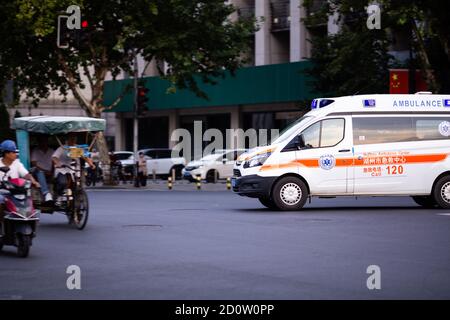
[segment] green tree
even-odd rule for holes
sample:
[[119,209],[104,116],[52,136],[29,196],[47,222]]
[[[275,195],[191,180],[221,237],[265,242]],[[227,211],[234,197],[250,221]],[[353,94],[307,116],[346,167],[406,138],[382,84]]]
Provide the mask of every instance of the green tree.
[[405,29],[410,30],[412,46],[416,55],[416,59],[429,88],[434,92],[450,93],[450,25],[448,21],[448,15],[450,11],[450,2],[446,1],[428,0],[383,0],[382,4],[389,26],[394,29]]
[[[393,35],[397,32],[408,34],[411,48],[413,52],[413,58],[401,67],[407,67],[420,68],[430,90],[435,93],[450,93],[450,25],[448,21],[448,12],[450,12],[450,2],[431,0],[383,0],[378,2],[381,8],[381,30],[369,30],[366,26],[367,17],[366,6],[372,1],[362,0],[331,0],[313,14],[309,14],[305,20],[308,25],[314,29],[319,25],[326,25],[327,17],[336,9],[339,13],[340,32],[335,35],[327,35],[326,31],[315,35],[312,40],[313,49],[312,58],[315,67],[309,71],[316,79],[313,85],[320,92],[330,95],[343,95],[357,93],[385,93],[388,89],[388,67],[397,66],[388,54],[389,46],[393,44]],[[311,8],[315,1],[307,0],[304,4],[307,9]]]
[[[41,99],[48,96],[51,90],[58,90],[64,95],[71,91],[80,105],[89,116],[100,117],[101,112],[111,108],[119,102],[121,96],[110,106],[103,105],[103,94],[105,79],[109,71],[115,78],[121,70],[131,72],[134,57],[138,54],[142,55],[147,62],[155,58],[168,63],[169,68],[165,77],[171,81],[174,88],[189,88],[204,97],[192,75],[200,73],[203,81],[213,83],[216,78],[224,75],[225,70],[235,71],[241,64],[241,53],[247,49],[248,38],[254,32],[254,22],[250,20],[230,21],[229,16],[236,9],[222,0],[112,0],[96,1],[80,0],[76,3],[81,7],[82,18],[88,21],[88,27],[83,29],[81,38],[73,39],[68,49],[60,49],[56,47],[57,27],[57,16],[63,13],[68,6],[73,4],[73,0],[14,0],[0,2],[0,73],[2,77],[14,79],[16,86],[36,103]],[[108,163],[107,146],[102,134],[97,142],[102,159]],[[89,94],[82,90],[87,87]]]
[[[337,95],[346,95],[360,93],[386,93],[388,89],[389,74],[388,67],[391,58],[388,53],[388,40],[385,30],[369,30],[366,25],[367,17],[366,11],[367,1],[353,0],[338,1],[332,0],[312,14],[309,14],[304,22],[313,29],[322,24],[322,32],[312,33],[312,57],[313,67],[307,71],[314,79],[312,85],[316,91],[328,96]],[[334,9],[339,11],[340,32],[336,34],[327,34],[325,25],[329,15],[333,14]],[[307,9],[310,9],[314,1],[310,0],[304,3]]]

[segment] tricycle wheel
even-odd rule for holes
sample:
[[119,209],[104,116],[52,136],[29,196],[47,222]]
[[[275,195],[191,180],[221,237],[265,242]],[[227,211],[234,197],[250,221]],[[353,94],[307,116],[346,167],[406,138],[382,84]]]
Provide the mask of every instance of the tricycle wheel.
[[75,203],[73,215],[72,220],[73,218],[73,222],[77,228],[77,229],[82,230],[84,229],[86,225],[88,220],[89,210],[89,204],[87,195],[85,191],[81,190],[78,194],[78,195],[79,196],[74,199]]

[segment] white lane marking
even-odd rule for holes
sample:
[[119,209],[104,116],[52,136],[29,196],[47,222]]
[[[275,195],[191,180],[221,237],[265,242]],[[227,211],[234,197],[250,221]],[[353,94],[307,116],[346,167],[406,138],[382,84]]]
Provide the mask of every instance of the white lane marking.
[[436,215],[446,216],[450,216],[450,213],[441,213],[439,214]]

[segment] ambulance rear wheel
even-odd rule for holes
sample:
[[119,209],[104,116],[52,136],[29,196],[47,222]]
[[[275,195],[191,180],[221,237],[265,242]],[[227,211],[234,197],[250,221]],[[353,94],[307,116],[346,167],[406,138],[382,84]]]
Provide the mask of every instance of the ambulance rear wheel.
[[299,210],[303,207],[306,202],[308,195],[307,187],[303,181],[295,177],[285,177],[276,182],[273,189],[272,196],[273,201],[276,206],[281,210],[286,211],[295,210]]
[[433,191],[434,197],[439,207],[443,208],[444,209],[449,209],[450,207],[450,176],[445,176],[440,179],[436,183]]
[[433,208],[437,206],[437,203],[432,196],[412,196],[412,199],[419,205],[425,208]]
[[274,210],[278,210],[278,208],[272,199],[265,197],[260,197],[258,199],[262,205],[263,205],[269,209]]

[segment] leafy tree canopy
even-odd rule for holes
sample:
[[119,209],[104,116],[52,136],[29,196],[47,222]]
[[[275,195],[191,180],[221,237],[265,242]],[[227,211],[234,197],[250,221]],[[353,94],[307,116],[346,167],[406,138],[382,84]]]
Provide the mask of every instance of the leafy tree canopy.
[[[16,86],[35,101],[48,96],[50,90],[59,90],[63,95],[71,90],[83,109],[90,115],[98,117],[108,106],[103,106],[103,88],[106,75],[109,71],[116,77],[121,70],[131,71],[134,55],[141,54],[147,62],[156,59],[167,62],[169,66],[166,77],[177,87],[193,89],[197,94],[202,95],[193,77],[197,73],[201,73],[205,82],[213,82],[215,77],[222,76],[225,70],[235,71],[241,64],[241,53],[246,50],[247,40],[254,31],[254,21],[248,20],[230,21],[229,17],[235,8],[221,0],[200,1],[196,0],[100,0],[95,1],[81,0],[76,3],[81,7],[82,19],[88,21],[88,27],[81,32],[81,38],[73,39],[68,49],[60,49],[56,47],[57,27],[57,16],[65,13],[66,8],[74,2],[70,0],[16,0],[0,2],[0,35],[3,40],[0,44],[0,73],[2,77],[14,79]],[[82,89],[88,85],[91,95],[84,94]],[[86,76],[88,80],[83,82],[82,75]]]
[[[200,96],[206,97],[199,89],[193,75],[201,73],[201,79],[205,82],[213,83],[215,78],[222,76],[228,71],[234,72],[242,63],[242,53],[246,51],[249,37],[253,34],[255,27],[254,19],[239,19],[233,22],[229,16],[236,10],[233,6],[222,0],[78,0],[77,3],[81,8],[82,19],[88,21],[88,26],[80,31],[80,36],[72,39],[69,48],[63,49],[57,47],[57,20],[59,15],[64,14],[68,6],[73,4],[73,0],[12,0],[0,2],[0,84],[12,78],[17,89],[28,96],[36,104],[43,98],[47,98],[52,90],[57,90],[65,96],[70,90],[88,116],[100,117],[102,112],[118,103],[122,95],[110,106],[103,105],[103,95],[105,79],[109,72],[115,77],[122,71],[131,72],[135,56],[139,53],[147,62],[154,59],[167,62],[169,67],[165,76],[175,87],[191,89]],[[103,134],[99,133],[97,144],[103,162],[108,163],[108,151]]]
[[[313,85],[316,90],[328,95],[345,95],[359,93],[387,93],[389,85],[388,74],[388,68],[399,66],[389,53],[390,47],[394,42],[394,32],[401,32],[408,35],[414,55],[414,60],[401,66],[408,68],[412,62],[420,69],[431,90],[436,93],[441,92],[450,92],[450,59],[449,48],[450,30],[446,15],[450,10],[450,4],[446,2],[417,0],[410,1],[402,0],[393,1],[389,0],[378,1],[381,8],[381,29],[368,30],[366,23],[368,15],[366,9],[371,2],[362,0],[330,0],[323,6],[313,11],[315,0],[307,0],[304,4],[308,12],[305,22],[309,26],[312,36],[312,60],[315,66],[308,71],[315,79]],[[327,20],[334,12],[338,12],[338,24],[341,28],[337,34],[327,34]]]

